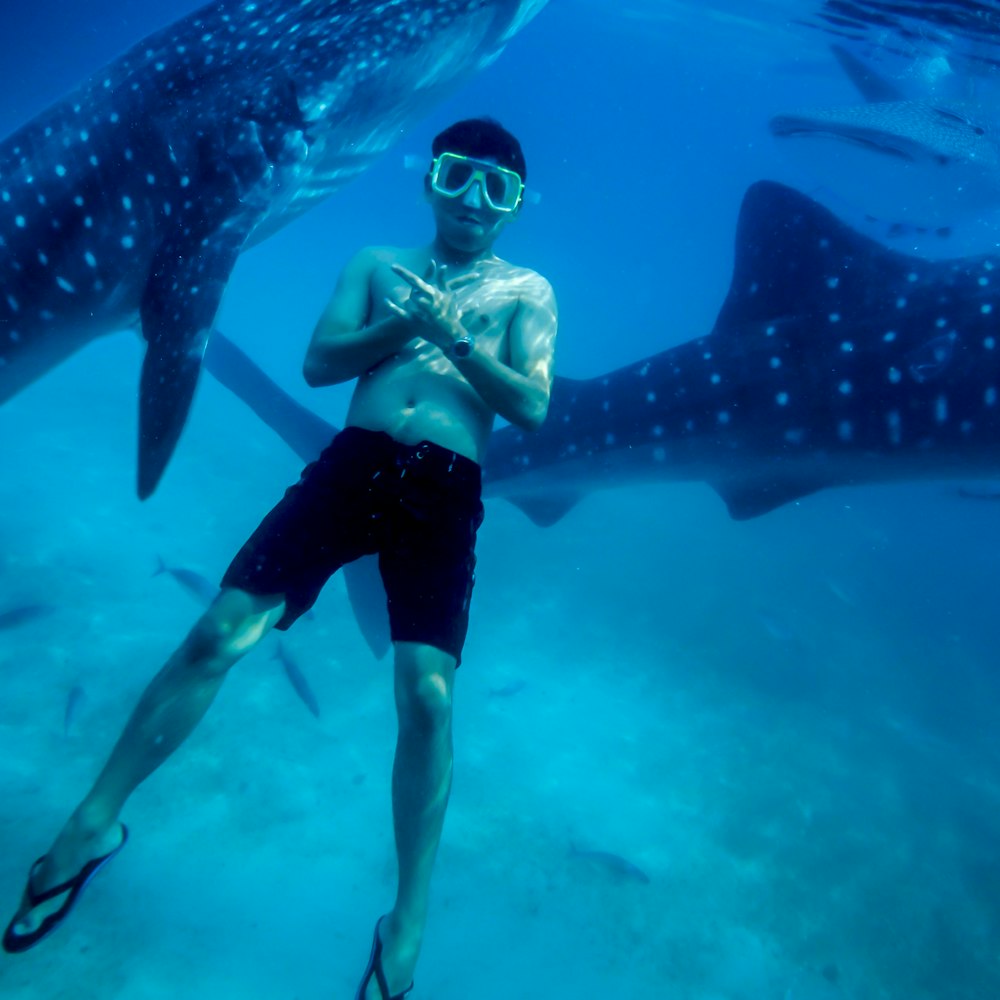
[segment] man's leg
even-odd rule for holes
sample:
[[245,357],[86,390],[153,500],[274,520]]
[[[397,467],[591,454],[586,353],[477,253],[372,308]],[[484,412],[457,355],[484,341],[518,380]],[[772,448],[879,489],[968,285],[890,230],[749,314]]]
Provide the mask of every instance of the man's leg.
[[[398,892],[394,907],[379,926],[383,947],[383,968],[392,994],[400,993],[410,985],[422,942],[427,915],[431,873],[441,835],[452,779],[452,695],[456,658],[427,644],[397,642],[395,646],[395,697],[399,727],[392,781],[393,816],[398,866]],[[365,1000],[384,1000],[374,979],[369,984]]]
[[[110,852],[121,842],[122,833],[116,817],[136,787],[176,750],[204,715],[219,690],[229,667],[251,649],[282,616],[284,605],[282,597],[257,597],[239,590],[224,590],[145,690],[95,784],[71,816],[31,879],[36,894],[75,876],[87,862]],[[18,934],[29,934],[47,914],[59,908],[63,895],[31,910],[26,894],[18,913],[24,917],[14,926]]]

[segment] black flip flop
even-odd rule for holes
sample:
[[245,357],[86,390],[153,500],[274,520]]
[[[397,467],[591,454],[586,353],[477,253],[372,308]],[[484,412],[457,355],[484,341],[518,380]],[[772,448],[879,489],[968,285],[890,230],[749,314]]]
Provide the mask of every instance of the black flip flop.
[[390,995],[388,985],[382,965],[382,944],[379,934],[379,928],[384,917],[380,917],[375,926],[372,948],[366,969],[354,1000],[365,1000],[365,991],[373,975],[385,1000],[402,1000],[413,988],[413,983],[402,992],[394,995]]
[[14,928],[24,915],[19,913],[7,926],[2,941],[4,952],[19,953],[28,950],[51,933],[64,921],[75,905],[81,893],[100,870],[122,849],[128,838],[128,828],[122,823],[122,841],[115,849],[100,857],[87,862],[76,876],[47,890],[36,893],[32,887],[32,876],[45,857],[39,858],[30,870],[25,893],[32,909],[45,902],[65,893],[66,898],[58,909],[45,917],[37,928],[25,934],[18,934]]

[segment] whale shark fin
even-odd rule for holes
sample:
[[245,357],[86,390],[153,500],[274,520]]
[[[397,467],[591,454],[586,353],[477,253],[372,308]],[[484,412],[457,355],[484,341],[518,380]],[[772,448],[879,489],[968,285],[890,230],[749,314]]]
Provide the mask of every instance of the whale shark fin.
[[140,499],[147,499],[157,487],[182,431],[196,388],[203,356],[224,289],[240,249],[225,243],[198,247],[197,241],[181,250],[172,239],[161,249],[147,283],[140,309],[142,332],[147,344],[140,380],[138,491]]
[[550,493],[544,496],[517,497],[519,496],[504,497],[511,503],[519,509],[536,525],[540,527],[548,527],[556,523],[577,504],[582,497],[578,492],[570,493]]
[[343,573],[349,601],[355,618],[363,637],[376,659],[383,659],[391,646],[391,637],[386,594],[379,570],[377,555],[366,555],[343,567]]
[[848,78],[866,101],[874,103],[902,101],[906,99],[904,93],[890,80],[877,74],[873,69],[842,46],[833,43],[830,47],[832,53]]
[[775,478],[765,480],[713,482],[708,483],[725,503],[730,516],[734,520],[750,520],[833,485],[829,480],[817,478]]
[[198,137],[196,161],[206,196],[186,202],[170,232],[154,253],[139,309],[142,333],[147,345],[140,383],[138,494],[144,500],[155,490],[178,440],[190,408],[211,329],[232,270],[249,237],[266,212],[271,169],[264,152],[261,130],[255,122],[235,121],[215,133]]
[[339,430],[293,398],[275,382],[240,348],[217,330],[213,330],[203,362],[207,371],[240,399],[305,462],[313,462]]

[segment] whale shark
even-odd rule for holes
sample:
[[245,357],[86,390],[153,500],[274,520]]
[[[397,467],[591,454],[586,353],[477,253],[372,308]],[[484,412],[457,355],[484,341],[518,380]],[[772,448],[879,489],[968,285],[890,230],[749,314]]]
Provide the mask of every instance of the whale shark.
[[996,117],[987,110],[992,102],[973,98],[975,79],[965,78],[951,89],[966,88],[964,96],[940,97],[927,82],[915,87],[915,73],[900,82],[883,75],[841,46],[833,45],[830,51],[866,103],[805,108],[775,115],[769,121],[770,132],[803,167],[809,177],[868,214],[888,221],[896,227],[888,235],[903,235],[908,228],[937,230],[948,236],[955,225],[1000,209],[1000,131]]
[[545,5],[542,0],[216,0],[140,42],[0,144],[0,404],[98,336],[137,326],[146,344],[139,389],[138,494],[145,499],[153,492],[181,434],[216,313],[237,257],[357,176],[432,104],[499,55],[508,41]]
[[[539,525],[553,525],[590,491],[652,482],[705,481],[720,495],[733,519],[753,518],[825,488],[915,480],[992,479],[1000,476],[1000,254],[933,262],[891,250],[853,229],[807,195],[776,182],[759,181],[746,190],[737,220],[733,271],[729,290],[711,332],[591,379],[555,378],[547,420],[532,433],[508,425],[494,431],[484,463],[484,495],[512,501]],[[308,462],[328,443],[337,429],[286,395],[235,345],[216,334],[206,359],[209,369]]]
[[934,262],[890,250],[847,226],[831,212],[797,190],[765,180],[747,190],[740,209],[731,286],[711,333],[596,378],[559,381],[544,425],[533,434],[506,427],[493,436],[484,472],[487,489],[517,504],[538,523],[553,524],[589,490],[643,481],[698,480],[711,484],[735,519],[753,518],[824,488],[883,482],[1000,476],[1000,256],[990,255]]
[[[936,262],[896,252],[854,230],[809,196],[774,181],[759,181],[745,192],[736,228],[734,266],[729,290],[711,332],[588,380],[556,376],[546,422],[533,433],[509,425],[494,431],[484,462],[484,496],[509,500],[538,525],[551,526],[594,490],[678,481],[705,481],[715,490],[734,519],[754,518],[823,489],[919,480],[991,480],[1000,476],[1000,254]],[[284,393],[236,346],[217,334],[206,358],[209,369],[307,462],[315,458],[337,430]],[[374,558],[344,568],[348,593],[363,634],[377,657],[388,648],[387,620]]]

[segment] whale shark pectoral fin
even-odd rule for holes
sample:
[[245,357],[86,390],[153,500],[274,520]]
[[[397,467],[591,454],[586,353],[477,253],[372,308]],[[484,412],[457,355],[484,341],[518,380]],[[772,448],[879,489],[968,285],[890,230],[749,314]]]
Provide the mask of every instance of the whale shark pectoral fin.
[[511,503],[519,509],[536,525],[540,527],[548,527],[556,523],[571,509],[577,504],[582,497],[581,493],[554,493],[543,496],[520,497],[516,496],[505,496],[504,499]]
[[147,345],[140,381],[138,496],[146,500],[156,488],[181,434],[195,391],[208,338],[226,286],[239,253],[252,226],[245,224],[236,226],[228,225],[203,239],[195,228],[177,240],[168,240],[156,254],[140,307],[142,333]]
[[906,99],[903,91],[890,80],[877,74],[873,67],[865,63],[841,45],[832,43],[830,50],[849,79],[866,101],[874,103],[902,101]]
[[735,520],[747,520],[757,517],[835,484],[826,479],[773,477],[765,479],[713,482],[708,483],[726,505],[731,518]]
[[376,659],[382,659],[391,647],[391,637],[386,594],[380,573],[377,556],[366,555],[346,565],[343,571],[349,601],[357,623],[368,646]]
[[233,393],[282,439],[305,463],[314,461],[337,433],[338,428],[330,424],[294,399],[279,386],[235,344],[216,330],[212,334],[204,358],[204,366],[208,372]]

